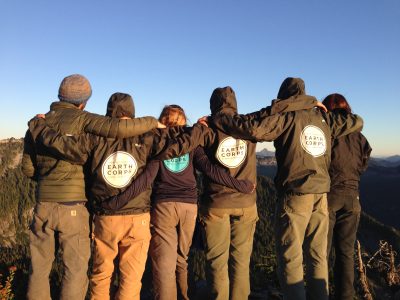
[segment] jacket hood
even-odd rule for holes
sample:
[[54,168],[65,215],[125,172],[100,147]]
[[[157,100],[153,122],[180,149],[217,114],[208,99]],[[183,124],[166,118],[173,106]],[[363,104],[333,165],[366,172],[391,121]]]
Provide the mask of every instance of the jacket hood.
[[211,114],[214,115],[217,113],[221,112],[228,113],[236,113],[237,111],[237,103],[235,93],[231,87],[227,86],[227,87],[220,88],[216,88],[213,92],[210,99],[210,106]]
[[129,94],[121,93],[113,93],[109,99],[107,106],[107,110],[106,115],[110,117],[117,118],[125,117],[134,118],[135,116],[135,112],[134,103],[132,98]]
[[290,97],[295,96],[305,95],[305,85],[304,81],[300,78],[287,77],[282,83],[279,90],[277,97],[279,99],[286,99]]

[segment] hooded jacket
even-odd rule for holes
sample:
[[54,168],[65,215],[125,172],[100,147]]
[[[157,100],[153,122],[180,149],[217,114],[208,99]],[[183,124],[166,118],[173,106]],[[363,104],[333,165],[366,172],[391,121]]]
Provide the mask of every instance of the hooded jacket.
[[[25,175],[33,178],[38,181],[37,198],[38,202],[46,201],[55,202],[86,201],[84,176],[82,166],[72,164],[66,161],[60,160],[49,155],[48,151],[43,147],[36,145],[29,130],[25,134],[23,158],[22,163],[22,169]],[[147,117],[128,120],[121,120],[89,113],[78,109],[77,107],[70,103],[59,101],[51,104],[50,108],[50,112],[46,114],[46,124],[62,134],[78,135],[87,132],[110,138],[132,136],[138,135],[157,127],[157,120],[152,117]]]
[[[328,172],[331,156],[331,137],[336,138],[346,135],[352,132],[361,130],[363,122],[360,117],[353,115],[346,116],[330,113],[326,114],[315,108],[290,111],[290,103],[287,110],[270,116],[260,116],[260,112],[246,115],[217,115],[213,121],[216,127],[227,132],[238,138],[246,138],[261,142],[266,141],[274,141],[278,168],[275,183],[279,194],[290,193],[310,194],[328,192],[330,188],[330,180]],[[282,84],[275,104],[289,100],[294,103],[308,103],[313,97],[305,95],[304,81],[299,78],[287,78]],[[279,99],[279,97],[288,97],[288,99]]]
[[[213,131],[212,139],[204,148],[211,162],[226,168],[229,172],[231,176],[241,180],[249,180],[254,183],[256,182],[256,159],[255,155],[256,143],[248,140],[236,139],[224,132],[216,128],[211,121],[210,127]],[[204,178],[204,191],[201,205],[208,207],[219,208],[238,208],[249,207],[255,204],[256,200],[256,193],[245,194],[211,181],[207,178]],[[237,103],[235,94],[231,87],[216,88],[211,95],[210,102],[211,117],[219,113],[230,114],[237,114]]]
[[368,161],[372,150],[367,140],[361,132],[355,132],[350,134],[333,140],[332,143],[331,162],[329,170],[329,174],[331,179],[331,193],[347,191],[345,192],[358,195],[360,176],[368,168]]
[[[33,120],[30,125],[30,130],[33,137],[39,136],[36,140],[38,145],[52,155],[55,161],[69,164],[75,168],[81,168],[84,163],[87,175],[88,192],[91,202],[97,214],[112,214],[116,215],[127,214],[136,214],[148,211],[150,206],[150,188],[130,201],[118,211],[106,211],[101,208],[101,200],[120,193],[142,172],[150,156],[154,156],[167,149],[168,138],[177,132],[181,132],[185,129],[155,130],[141,135],[128,138],[111,139],[91,134],[62,135],[45,124],[47,120]],[[134,116],[134,109],[133,102],[130,96],[126,94],[116,93],[110,99],[107,110],[110,117],[119,116]],[[167,155],[182,154],[174,152],[174,148],[172,144]]]

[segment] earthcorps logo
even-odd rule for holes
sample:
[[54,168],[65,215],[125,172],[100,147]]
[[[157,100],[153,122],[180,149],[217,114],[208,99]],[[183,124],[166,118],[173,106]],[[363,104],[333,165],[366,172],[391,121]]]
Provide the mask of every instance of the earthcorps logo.
[[187,168],[189,164],[189,155],[188,153],[182,156],[166,160],[163,161],[164,164],[166,168],[170,171],[174,173],[178,173],[181,172]]
[[137,163],[134,157],[128,153],[122,151],[118,151],[107,157],[102,166],[102,175],[105,181],[110,185],[117,188],[122,188],[129,184],[132,178],[136,173],[138,169]]
[[219,145],[216,153],[216,157],[221,164],[229,168],[235,168],[242,164],[246,157],[247,153],[247,146],[246,142],[240,139],[235,139],[231,137],[228,137],[221,141]]
[[315,157],[318,157],[322,155],[326,152],[326,139],[324,134],[322,130],[318,127],[311,125],[307,125],[303,130],[300,137],[301,146],[306,152]]

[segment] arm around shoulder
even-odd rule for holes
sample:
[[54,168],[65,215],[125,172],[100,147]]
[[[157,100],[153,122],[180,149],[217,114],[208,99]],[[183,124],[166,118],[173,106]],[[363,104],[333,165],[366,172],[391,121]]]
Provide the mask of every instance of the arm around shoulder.
[[113,138],[125,138],[140,135],[153,129],[157,128],[159,122],[153,117],[144,117],[129,119],[124,119],[112,118],[107,116],[103,116],[91,113],[85,112],[84,131],[90,133],[104,137]]

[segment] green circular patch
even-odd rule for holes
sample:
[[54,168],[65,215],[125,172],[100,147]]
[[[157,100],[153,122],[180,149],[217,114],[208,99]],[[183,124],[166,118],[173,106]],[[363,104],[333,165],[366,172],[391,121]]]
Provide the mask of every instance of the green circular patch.
[[166,168],[170,171],[174,173],[178,173],[181,172],[186,169],[189,164],[189,153],[186,154],[182,156],[166,160],[163,161],[164,164]]

